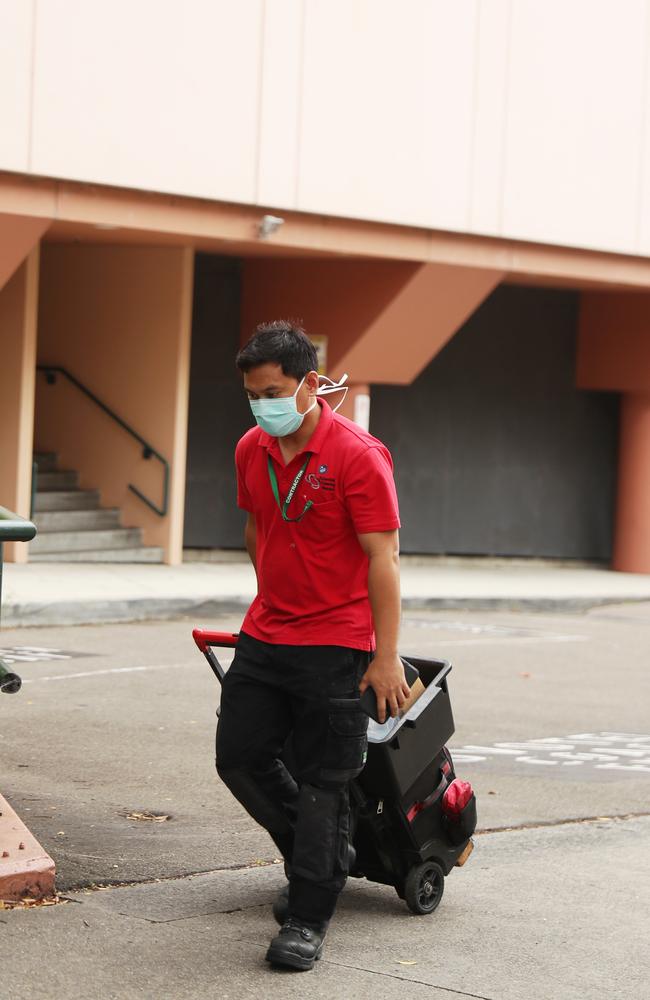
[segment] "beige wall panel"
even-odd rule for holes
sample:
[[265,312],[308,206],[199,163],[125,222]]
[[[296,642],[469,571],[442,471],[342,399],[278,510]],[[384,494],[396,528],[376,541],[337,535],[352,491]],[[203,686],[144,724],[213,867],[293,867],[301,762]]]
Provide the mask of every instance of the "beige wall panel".
[[493,235],[500,234],[502,204],[507,92],[508,41],[511,12],[511,0],[480,0],[478,13],[474,135],[472,156],[471,201],[469,228],[472,232]]
[[397,6],[392,0],[311,0],[306,5],[304,76],[301,122],[299,209],[451,229],[468,228],[477,2],[464,0],[451,5],[440,0],[407,0]]
[[0,0],[0,170],[27,171],[29,167],[29,139],[31,112],[33,0]]
[[[2,360],[0,367],[0,504],[28,519],[30,514],[34,412],[34,396],[39,252],[37,247],[0,292],[0,349]],[[27,547],[23,542],[5,546],[5,558],[9,561],[25,562],[27,558]]]
[[634,253],[636,242],[640,182],[645,54],[646,0],[623,0],[615,4],[608,0],[560,0],[515,0],[512,5],[511,50],[508,93],[508,119],[503,236]]
[[264,39],[263,48],[257,202],[263,205],[291,208],[296,204],[298,173],[299,125],[302,66],[303,24],[303,6],[308,0],[270,0],[264,7]]
[[647,0],[648,12],[646,20],[645,43],[645,73],[644,118],[642,125],[643,145],[641,177],[640,207],[638,225],[638,253],[650,256],[650,0]]
[[34,96],[33,172],[41,174],[234,201],[254,201],[259,100],[261,0],[246,0],[228,4],[186,0],[182,5],[172,0],[114,0],[110,3],[67,0],[63,14],[61,0],[39,0],[36,39],[36,67]]
[[39,450],[58,452],[61,466],[80,470],[83,488],[99,487],[104,505],[121,507],[124,524],[143,527],[147,544],[165,546],[167,561],[176,562],[181,558],[192,280],[192,255],[190,250],[108,246],[47,245],[43,248],[38,353],[40,363],[64,366],[156,448],[171,463],[169,515],[160,519],[127,489],[131,482],[158,504],[162,503],[162,467],[156,460],[143,460],[140,446],[77,390],[60,378],[55,387],[47,387],[42,377],[37,381],[36,442]]

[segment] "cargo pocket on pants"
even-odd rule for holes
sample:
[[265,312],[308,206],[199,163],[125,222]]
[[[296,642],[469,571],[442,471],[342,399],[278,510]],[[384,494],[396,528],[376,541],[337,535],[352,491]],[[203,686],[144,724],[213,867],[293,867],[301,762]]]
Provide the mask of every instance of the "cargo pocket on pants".
[[326,746],[320,773],[322,780],[329,783],[344,784],[356,777],[362,770],[367,756],[367,737],[368,717],[361,708],[359,698],[330,698],[329,703],[328,728]]

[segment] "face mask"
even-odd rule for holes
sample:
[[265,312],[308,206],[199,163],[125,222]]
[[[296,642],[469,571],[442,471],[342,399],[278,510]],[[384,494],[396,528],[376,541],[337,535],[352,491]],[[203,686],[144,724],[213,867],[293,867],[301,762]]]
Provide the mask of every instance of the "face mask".
[[293,433],[299,429],[305,417],[316,405],[316,397],[310,406],[303,414],[297,410],[296,398],[297,394],[304,382],[306,375],[300,382],[293,396],[268,399],[250,400],[251,409],[257,423],[265,432],[274,437],[283,437]]

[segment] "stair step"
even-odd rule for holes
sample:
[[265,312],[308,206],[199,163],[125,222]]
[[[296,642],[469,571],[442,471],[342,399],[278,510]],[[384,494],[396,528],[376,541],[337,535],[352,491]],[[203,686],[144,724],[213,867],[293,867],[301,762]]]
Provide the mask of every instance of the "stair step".
[[68,490],[78,488],[78,473],[74,471],[61,470],[61,471],[39,472],[37,478],[37,491],[42,492],[54,490]]
[[77,510],[67,510],[40,512],[35,516],[35,521],[39,534],[54,532],[92,531],[120,527],[120,511],[116,509],[89,510],[79,509]]
[[44,552],[30,553],[29,562],[50,562],[65,563],[69,562],[106,563],[163,563],[163,552],[162,548],[151,546],[143,546],[133,548],[86,550],[62,552]]
[[57,467],[58,457],[56,453],[48,452],[35,452],[32,459],[38,464],[38,469],[39,473],[44,472],[56,471]]
[[53,490],[36,494],[34,507],[35,513],[42,512],[65,511],[94,510],[99,508],[100,495],[98,490],[71,490],[61,491]]
[[140,528],[120,528],[111,530],[85,531],[59,531],[37,534],[36,538],[29,545],[30,558],[37,553],[53,553],[66,554],[76,551],[107,549],[134,548],[142,544],[142,532]]

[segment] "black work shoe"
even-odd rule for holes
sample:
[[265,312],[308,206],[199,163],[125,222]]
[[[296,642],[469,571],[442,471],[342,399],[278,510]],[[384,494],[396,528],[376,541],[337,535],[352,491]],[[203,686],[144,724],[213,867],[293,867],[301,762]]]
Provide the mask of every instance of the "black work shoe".
[[321,925],[317,928],[307,925],[293,917],[289,917],[277,936],[273,938],[266,955],[266,960],[273,965],[287,967],[302,971],[312,970],[315,962],[321,958],[327,925]]
[[288,918],[289,912],[289,885],[287,884],[278,893],[273,903],[272,910],[274,918],[279,925],[283,926]]

